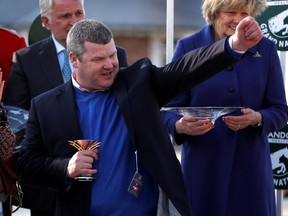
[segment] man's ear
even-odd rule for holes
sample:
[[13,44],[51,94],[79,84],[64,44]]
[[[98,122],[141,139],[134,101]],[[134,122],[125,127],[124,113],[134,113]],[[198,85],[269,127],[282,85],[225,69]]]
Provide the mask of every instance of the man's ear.
[[41,16],[42,26],[46,28],[46,29],[50,31],[51,29],[50,30],[50,25],[48,17],[44,16]]
[[76,56],[71,52],[69,54],[70,63],[71,62],[74,68],[77,68],[78,67],[77,60]]

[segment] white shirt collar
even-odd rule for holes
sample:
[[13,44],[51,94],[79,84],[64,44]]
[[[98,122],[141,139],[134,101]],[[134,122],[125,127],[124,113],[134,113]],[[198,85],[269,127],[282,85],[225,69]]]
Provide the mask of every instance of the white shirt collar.
[[92,91],[84,88],[80,86],[77,82],[74,77],[75,75],[75,71],[73,71],[72,74],[72,79],[71,77],[73,86],[83,92],[97,92],[106,91],[110,89],[102,90],[94,90]]
[[57,54],[58,54],[64,50],[67,49],[59,43],[55,38],[53,34],[52,35],[52,39],[55,45]]

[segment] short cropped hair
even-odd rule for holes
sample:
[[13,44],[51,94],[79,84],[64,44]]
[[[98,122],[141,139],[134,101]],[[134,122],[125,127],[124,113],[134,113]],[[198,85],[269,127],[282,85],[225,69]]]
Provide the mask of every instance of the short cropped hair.
[[84,42],[90,42],[104,45],[109,43],[114,37],[111,31],[106,25],[101,22],[91,19],[85,19],[80,21],[79,21],[73,25],[73,26],[70,30],[67,37],[67,51],[73,53],[80,61],[85,49]]
[[233,9],[238,9],[246,11],[250,16],[255,17],[261,14],[266,8],[266,0],[205,0],[203,1],[202,10],[202,14],[205,20],[208,24],[213,25],[214,22],[217,15],[217,14],[220,10],[225,11]]
[[[50,18],[50,16],[52,9],[52,5],[54,0],[39,0],[40,12],[41,16],[44,16]],[[80,1],[82,5],[84,11],[84,0],[78,0],[76,1]]]

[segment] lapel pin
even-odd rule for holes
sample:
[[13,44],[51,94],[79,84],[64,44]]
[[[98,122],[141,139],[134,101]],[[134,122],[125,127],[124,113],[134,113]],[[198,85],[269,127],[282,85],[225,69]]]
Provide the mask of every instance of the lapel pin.
[[257,50],[256,52],[253,56],[254,58],[258,58],[262,57],[262,56]]

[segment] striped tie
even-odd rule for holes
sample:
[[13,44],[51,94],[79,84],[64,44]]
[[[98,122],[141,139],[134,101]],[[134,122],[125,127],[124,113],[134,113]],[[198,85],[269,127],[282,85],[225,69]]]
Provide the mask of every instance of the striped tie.
[[62,69],[62,73],[64,78],[64,82],[67,82],[71,77],[71,69],[70,67],[68,55],[66,50],[63,50],[64,58],[64,64]]

